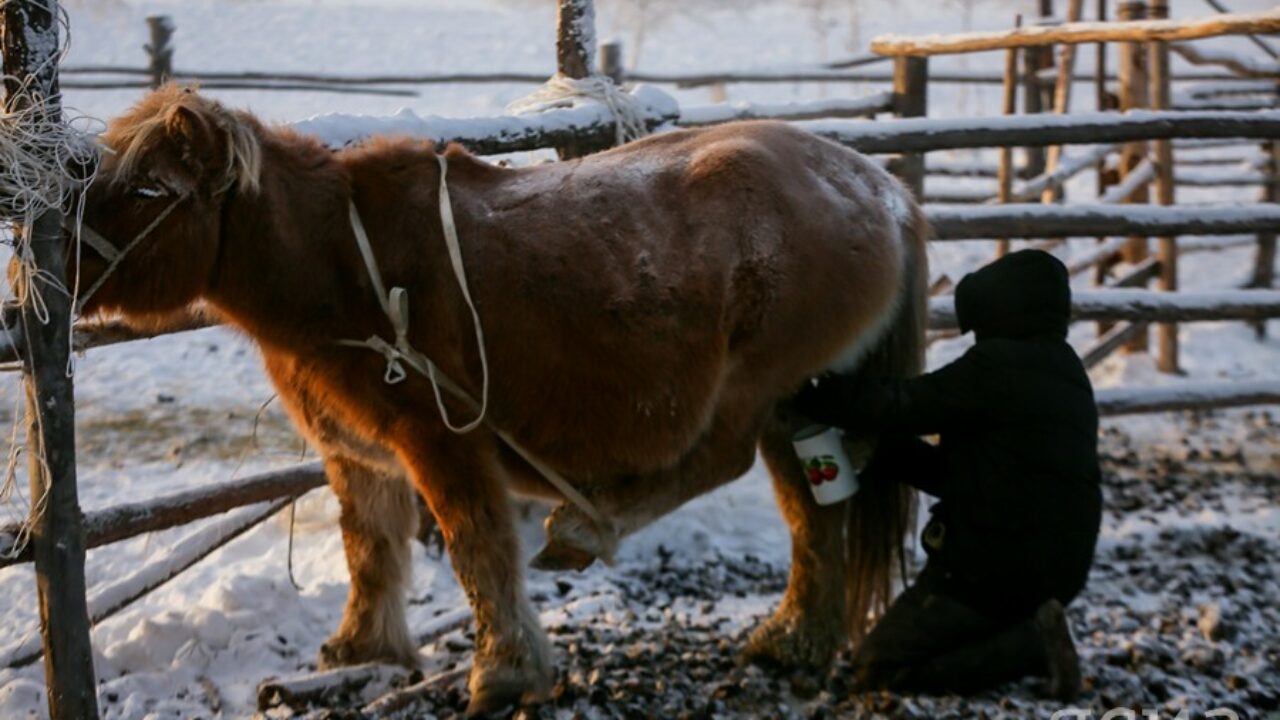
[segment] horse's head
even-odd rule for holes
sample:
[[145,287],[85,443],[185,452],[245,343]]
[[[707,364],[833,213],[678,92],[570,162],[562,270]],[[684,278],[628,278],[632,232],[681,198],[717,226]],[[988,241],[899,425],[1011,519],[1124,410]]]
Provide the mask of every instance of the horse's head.
[[[148,95],[124,115],[112,121],[101,138],[104,152],[98,178],[87,190],[79,284],[83,302],[82,313],[119,312],[127,316],[154,316],[180,311],[203,295],[216,268],[226,202],[233,193],[257,193],[261,154],[255,121],[244,113],[233,112],[185,87],[167,86]],[[69,256],[69,275],[74,272],[73,256]]]

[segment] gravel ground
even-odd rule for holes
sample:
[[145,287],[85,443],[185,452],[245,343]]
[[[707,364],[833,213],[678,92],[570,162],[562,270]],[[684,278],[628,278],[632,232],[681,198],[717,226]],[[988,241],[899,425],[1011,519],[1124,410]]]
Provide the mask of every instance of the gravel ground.
[[[1171,718],[1185,708],[1193,719],[1215,708],[1232,709],[1242,718],[1280,717],[1280,547],[1273,520],[1252,528],[1249,513],[1268,514],[1280,501],[1280,478],[1276,472],[1277,422],[1267,414],[1236,413],[1225,419],[1186,417],[1178,422],[1187,435],[1174,441],[1140,440],[1113,426],[1102,437],[1107,516],[1090,587],[1068,610],[1081,653],[1086,691],[1076,704],[1098,717],[1118,706]],[[1029,680],[971,698],[849,693],[848,658],[841,657],[829,677],[791,676],[738,665],[738,653],[756,619],[769,610],[786,584],[785,570],[746,556],[690,566],[665,553],[657,566],[623,568],[610,587],[579,595],[570,574],[556,584],[561,597],[534,597],[539,606],[572,608],[547,628],[559,652],[562,675],[549,704],[516,712],[521,718],[1049,718],[1060,706],[1037,699],[1037,681]],[[400,714],[404,717],[461,717],[467,700],[462,681],[430,693]],[[456,634],[437,643],[438,657],[464,658],[470,646],[466,635]],[[353,708],[311,709],[311,717],[360,717]]]

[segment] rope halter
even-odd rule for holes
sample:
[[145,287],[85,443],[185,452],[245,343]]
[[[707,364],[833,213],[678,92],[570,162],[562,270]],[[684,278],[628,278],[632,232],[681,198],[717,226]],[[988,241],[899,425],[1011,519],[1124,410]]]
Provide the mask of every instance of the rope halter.
[[[407,291],[401,286],[387,291],[377,264],[368,235],[354,202],[349,203],[349,218],[362,258],[380,304],[394,329],[394,343],[375,334],[364,340],[338,340],[340,345],[369,349],[382,355],[387,360],[384,382],[392,386],[407,379],[406,365],[429,379],[441,418],[446,427],[458,434],[468,433],[484,423],[487,417],[490,383],[489,370],[482,325],[467,282],[447,181],[447,162],[443,155],[436,155],[440,168],[439,211],[451,267],[472,317],[482,372],[481,399],[478,403],[463,389],[447,377],[430,358],[413,347],[409,339],[409,311]],[[591,502],[561,475],[529,452],[507,433],[489,423],[489,429],[539,473],[568,500],[585,513],[596,526],[604,549],[601,559],[611,564],[618,541],[616,527]],[[465,425],[455,426],[450,418],[441,393],[442,388],[476,413],[476,417]]]

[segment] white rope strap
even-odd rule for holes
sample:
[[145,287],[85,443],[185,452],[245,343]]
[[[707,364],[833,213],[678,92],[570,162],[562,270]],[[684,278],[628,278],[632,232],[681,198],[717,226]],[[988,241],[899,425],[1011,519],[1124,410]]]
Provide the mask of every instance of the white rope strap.
[[605,105],[615,120],[616,144],[621,145],[648,135],[644,110],[633,96],[623,91],[607,76],[596,74],[580,79],[557,73],[533,93],[508,105],[507,110],[514,114],[521,114],[542,112],[550,109],[573,106],[575,100],[585,98]]
[[[387,293],[366,231],[354,203],[349,203],[349,217],[359,250],[380,303],[391,322],[395,336],[394,345],[374,334],[366,340],[338,340],[341,345],[371,349],[384,356],[387,362],[384,380],[387,384],[396,384],[406,379],[405,364],[429,378],[442,420],[451,431],[462,435],[478,427],[487,417],[490,380],[482,326],[467,283],[456,225],[447,186],[447,162],[443,156],[437,156],[441,171],[439,198],[440,215],[451,266],[472,317],[482,370],[481,401],[477,402],[464,390],[450,379],[424,354],[414,348],[408,339],[409,315],[407,292],[403,287],[394,287]],[[516,442],[511,436],[490,424],[490,429],[595,523],[605,549],[603,560],[611,564],[617,543],[617,535],[612,523],[584,496],[557,472],[540,461]],[[460,427],[452,425],[441,392],[441,387],[477,413],[472,421]]]

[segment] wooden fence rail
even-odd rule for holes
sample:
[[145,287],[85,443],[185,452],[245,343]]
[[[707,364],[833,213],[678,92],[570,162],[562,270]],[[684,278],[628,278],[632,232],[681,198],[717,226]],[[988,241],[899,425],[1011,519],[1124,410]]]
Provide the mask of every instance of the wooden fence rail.
[[1137,20],[1125,22],[1079,22],[1050,26],[1032,26],[1001,31],[964,33],[940,37],[917,38],[894,35],[887,35],[875,38],[870,45],[873,52],[889,56],[924,56],[1006,49],[1016,47],[1041,47],[1050,45],[1107,42],[1140,42],[1189,40],[1226,35],[1280,33],[1280,8],[1262,12],[1218,15],[1194,20]]
[[[182,525],[238,507],[263,502],[297,497],[326,483],[322,463],[313,462],[234,481],[186,491],[156,499],[116,506],[110,509],[86,513],[84,517],[85,548],[93,548],[121,541],[143,534]],[[21,543],[20,527],[15,526],[0,527],[0,567],[31,561],[31,547]]]
[[[1111,320],[1142,321],[1150,323],[1237,320],[1257,320],[1280,317],[1280,290],[1237,290],[1214,292],[1180,292],[1176,293],[1131,289],[1076,291],[1072,299],[1072,319],[1076,321]],[[957,327],[953,296],[941,296],[930,299],[929,328],[934,329],[951,329]]]
[[1244,381],[1219,383],[1180,383],[1169,387],[1149,388],[1109,388],[1096,391],[1095,399],[1100,415],[1109,416],[1187,410],[1200,410],[1280,403],[1280,381]]
[[1178,138],[1223,139],[1267,139],[1280,136],[1280,111],[1245,112],[1235,111],[1132,111],[1127,113],[1107,112],[1049,115],[946,119],[912,118],[878,121],[874,123],[835,120],[799,122],[799,126],[867,153],[925,152],[938,150],[1014,146],[1044,146],[1056,144],[1092,144]]
[[1274,231],[1280,227],[1280,204],[1262,203],[1243,205],[1175,207],[1131,205],[1121,206],[1102,204],[1050,205],[1027,203],[958,208],[928,207],[927,215],[934,231],[933,239],[942,241],[1004,238],[1051,238],[1126,235],[1154,236],[1173,235],[1218,235]]

